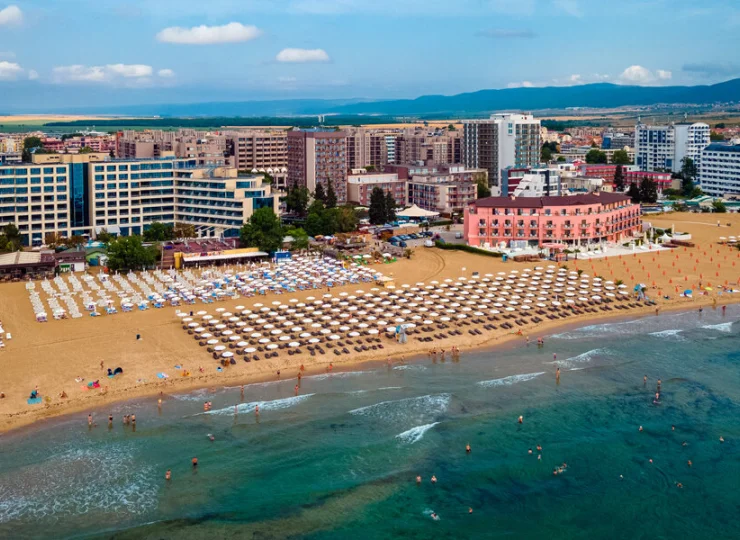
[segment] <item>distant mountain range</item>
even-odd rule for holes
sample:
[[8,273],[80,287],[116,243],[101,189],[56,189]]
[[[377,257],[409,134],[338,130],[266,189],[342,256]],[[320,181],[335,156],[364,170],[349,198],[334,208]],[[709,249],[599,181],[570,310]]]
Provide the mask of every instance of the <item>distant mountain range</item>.
[[335,100],[302,99],[290,100],[221,102],[98,107],[68,111],[78,113],[103,113],[136,116],[167,116],[171,117],[228,116],[293,116],[326,114],[351,115],[408,116],[480,116],[494,111],[513,110],[564,109],[573,107],[612,108],[624,106],[644,106],[658,104],[710,104],[720,102],[740,102],[740,79],[735,79],[709,86],[630,86],[602,83],[563,87],[519,88],[485,90],[448,96],[430,95],[409,99],[377,101],[355,99]]

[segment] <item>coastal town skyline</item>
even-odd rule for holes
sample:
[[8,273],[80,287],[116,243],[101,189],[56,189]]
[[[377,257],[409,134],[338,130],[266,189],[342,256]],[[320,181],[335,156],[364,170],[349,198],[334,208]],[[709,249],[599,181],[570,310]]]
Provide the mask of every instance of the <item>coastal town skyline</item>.
[[[42,99],[58,108],[105,103],[102,94],[118,104],[281,98],[395,98],[434,94],[451,94],[488,88],[574,86],[594,82],[653,86],[709,84],[739,76],[740,65],[717,52],[737,48],[738,6],[723,1],[699,8],[690,1],[673,2],[667,11],[665,1],[620,3],[618,8],[600,3],[575,0],[467,1],[460,3],[403,1],[394,3],[327,0],[260,2],[211,1],[206,9],[193,1],[130,2],[112,5],[84,0],[53,2],[28,0],[0,5],[0,83],[6,107],[30,106]],[[712,35],[712,40],[675,40],[681,34]],[[645,38],[670,41],[671,47],[650,47]],[[19,47],[23,37],[33,36],[36,47]],[[610,55],[600,53],[600,46],[610,47]],[[408,24],[409,17],[425,24]]]

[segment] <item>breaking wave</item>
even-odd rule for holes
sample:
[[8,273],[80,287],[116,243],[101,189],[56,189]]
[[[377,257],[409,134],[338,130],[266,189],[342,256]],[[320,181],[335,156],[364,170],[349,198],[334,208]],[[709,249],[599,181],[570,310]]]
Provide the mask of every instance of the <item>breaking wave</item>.
[[477,384],[484,387],[491,387],[510,386],[515,384],[532,380],[544,374],[546,372],[537,372],[535,373],[521,374],[509,376],[502,378],[477,382]]
[[419,426],[416,426],[397,435],[394,437],[405,443],[409,444],[413,444],[417,442],[422,439],[425,433],[430,429],[439,424],[439,422],[435,422]]

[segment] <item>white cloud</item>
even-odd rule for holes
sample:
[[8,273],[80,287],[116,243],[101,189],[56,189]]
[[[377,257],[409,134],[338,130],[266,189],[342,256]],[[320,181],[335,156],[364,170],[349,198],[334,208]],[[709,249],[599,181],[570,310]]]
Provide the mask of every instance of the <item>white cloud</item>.
[[23,68],[17,63],[5,61],[0,61],[0,80],[15,80],[19,75],[23,73]]
[[19,7],[15,5],[10,5],[0,11],[0,26],[7,25],[17,25],[22,23],[23,19],[23,14]]
[[554,0],[553,2],[554,6],[568,15],[575,17],[582,17],[583,15],[578,4],[577,0]]
[[160,69],[157,73],[159,77],[168,78],[174,77],[175,76],[175,72],[171,69],[166,68],[164,69]]
[[114,83],[124,81],[127,86],[147,84],[154,71],[152,66],[139,64],[110,64],[102,66],[88,66],[76,64],[78,65],[59,66],[52,68],[52,80],[57,83],[83,82],[88,83]]
[[580,84],[584,81],[582,81],[582,76],[579,74],[574,74],[569,77],[569,81],[574,84]]
[[668,80],[672,78],[672,72],[665,70],[658,70],[654,73],[645,67],[638,65],[632,65],[624,70],[619,77],[619,81],[628,84],[649,84],[663,80]]
[[278,82],[283,83],[294,83],[298,80],[294,77],[288,76],[282,76],[278,78]]
[[153,71],[152,67],[148,65],[132,64],[133,65],[119,64],[111,64],[106,66],[106,69],[112,74],[121,76],[125,78],[132,78],[147,77],[152,75]]
[[521,82],[515,82],[509,83],[507,84],[507,88],[532,88],[536,86],[535,84],[529,81],[523,81]]
[[37,71],[33,70],[29,70],[27,73],[28,79],[31,80],[37,80],[39,77],[39,75]]
[[279,62],[286,63],[299,63],[322,62],[328,62],[330,59],[327,53],[322,49],[309,49],[287,48],[279,52],[275,59]]
[[225,25],[219,26],[207,26],[203,25],[190,28],[172,27],[166,28],[157,34],[157,39],[162,42],[178,44],[191,44],[198,45],[242,42],[251,40],[259,37],[263,32],[254,26],[246,26],[236,22],[232,22]]

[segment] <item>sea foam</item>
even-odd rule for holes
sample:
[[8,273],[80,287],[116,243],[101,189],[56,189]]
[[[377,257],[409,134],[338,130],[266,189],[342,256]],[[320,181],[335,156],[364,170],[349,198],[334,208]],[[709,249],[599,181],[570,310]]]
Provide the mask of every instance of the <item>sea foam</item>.
[[728,322],[712,325],[705,325],[701,326],[701,328],[718,331],[727,333],[731,332],[733,322]]
[[451,398],[451,394],[434,394],[396,400],[385,401],[351,410],[350,414],[388,423],[397,423],[405,425],[426,424],[437,420],[438,416],[447,411]]
[[417,442],[422,439],[425,433],[430,429],[439,424],[439,422],[435,422],[419,426],[416,426],[397,435],[394,437],[405,443],[409,444],[413,444]]
[[537,372],[535,373],[519,374],[497,379],[482,381],[478,382],[477,384],[484,387],[493,387],[510,386],[515,384],[532,380],[544,374],[546,372]]
[[655,337],[667,339],[673,339],[681,341],[685,341],[685,338],[680,334],[684,331],[681,329],[670,329],[666,330],[653,332],[650,332],[648,335]]
[[593,349],[576,356],[561,360],[557,360],[547,363],[563,368],[571,368],[584,363],[589,363],[596,357],[608,355],[609,353],[608,349],[596,348],[598,349]]
[[[260,411],[270,411],[286,409],[298,404],[306,400],[316,394],[307,394],[268,401],[258,401],[246,403],[241,403],[236,406],[237,413],[248,413],[254,411],[257,406],[259,406]],[[199,415],[225,415],[234,414],[235,406],[229,406],[220,409],[199,413]]]

